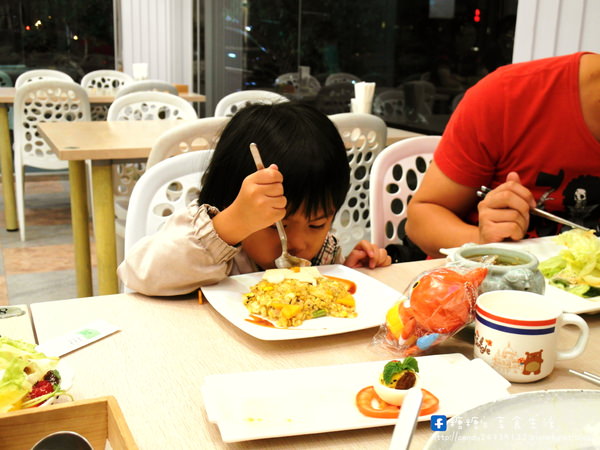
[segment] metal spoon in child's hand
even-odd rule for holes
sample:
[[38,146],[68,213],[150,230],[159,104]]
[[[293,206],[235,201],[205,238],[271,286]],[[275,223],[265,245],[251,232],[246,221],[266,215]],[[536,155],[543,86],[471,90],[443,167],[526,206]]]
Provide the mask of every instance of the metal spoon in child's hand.
[[[310,261],[289,254],[287,250],[287,236],[282,222],[278,220],[275,224],[280,238],[282,250],[282,254],[275,261],[276,268],[306,267],[311,265]],[[250,143],[250,150],[256,166],[258,170],[264,169],[264,165],[260,156],[259,150],[255,143]]]

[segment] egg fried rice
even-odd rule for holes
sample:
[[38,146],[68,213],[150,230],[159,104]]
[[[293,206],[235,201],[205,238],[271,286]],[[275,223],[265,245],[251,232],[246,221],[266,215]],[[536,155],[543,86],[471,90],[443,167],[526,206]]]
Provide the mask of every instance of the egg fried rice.
[[315,278],[315,284],[293,279],[286,279],[275,284],[264,279],[250,288],[251,292],[244,294],[244,304],[251,314],[256,314],[271,320],[278,326],[284,328],[299,326],[304,320],[326,316],[345,318],[356,317],[354,297],[350,294],[343,283],[324,277]]

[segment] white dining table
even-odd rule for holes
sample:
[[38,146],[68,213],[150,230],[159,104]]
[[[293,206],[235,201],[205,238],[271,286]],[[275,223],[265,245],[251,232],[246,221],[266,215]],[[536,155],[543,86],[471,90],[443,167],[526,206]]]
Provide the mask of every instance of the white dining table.
[[28,305],[24,304],[19,305],[0,305],[0,337],[7,337],[14,339],[23,340],[27,342],[35,342],[35,336],[32,324],[32,320]]
[[[116,397],[139,448],[144,449],[184,448],[191,449],[223,448],[272,449],[307,448],[380,449],[388,448],[392,433],[390,426],[240,442],[236,444],[226,444],[222,441],[218,427],[208,420],[201,391],[204,378],[209,375],[264,370],[273,370],[323,366],[394,359],[393,355],[380,352],[370,345],[377,329],[373,328],[343,334],[283,341],[259,340],[243,332],[224,318],[207,302],[199,304],[196,294],[174,298],[156,298],[135,294],[110,295],[31,304],[34,327],[40,343],[81,327],[94,320],[103,319],[119,327],[120,331],[63,357],[64,362],[71,366],[75,375],[71,392],[75,399],[87,399],[111,395]],[[576,359],[558,362],[554,371],[550,376],[536,383],[511,385],[510,393],[559,388],[594,389],[593,385],[568,373],[569,368],[600,373],[600,317],[587,315],[585,319],[591,327],[590,343],[584,353]],[[428,260],[394,265],[388,267],[361,271],[402,292],[420,272],[445,264],[445,260]],[[434,348],[432,354],[459,353],[473,359],[473,333],[466,330]],[[431,436],[430,423],[426,421],[418,424],[411,448],[421,449]],[[566,344],[575,339],[568,329],[561,338]]]

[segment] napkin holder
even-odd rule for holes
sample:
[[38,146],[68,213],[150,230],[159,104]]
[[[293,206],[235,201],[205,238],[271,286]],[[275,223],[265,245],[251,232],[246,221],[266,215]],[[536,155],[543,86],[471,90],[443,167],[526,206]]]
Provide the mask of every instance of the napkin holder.
[[375,83],[371,82],[358,82],[354,84],[355,98],[350,99],[351,112],[355,113],[359,113],[370,114],[372,110],[372,106],[375,87]]
[[137,447],[116,399],[110,396],[86,400],[81,400],[42,407],[21,410],[0,414],[0,448],[4,450],[19,450],[32,448],[41,438],[58,431],[74,431],[82,435],[91,443],[94,448],[105,449],[107,441],[113,450],[137,450]]

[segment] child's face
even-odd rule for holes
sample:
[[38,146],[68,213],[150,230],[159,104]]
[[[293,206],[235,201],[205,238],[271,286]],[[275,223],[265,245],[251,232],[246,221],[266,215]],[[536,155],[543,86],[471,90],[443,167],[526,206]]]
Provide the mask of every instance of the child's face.
[[[332,225],[333,215],[328,216],[323,213],[316,214],[314,218],[308,219],[301,209],[294,214],[286,216],[283,220],[288,242],[288,251],[291,255],[310,260],[314,258],[322,247],[324,240]],[[276,226],[272,226],[258,231],[247,237],[242,243],[242,248],[255,263],[264,269],[275,268],[275,259],[281,256],[281,245]]]

